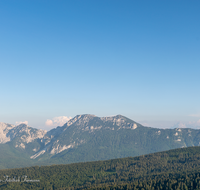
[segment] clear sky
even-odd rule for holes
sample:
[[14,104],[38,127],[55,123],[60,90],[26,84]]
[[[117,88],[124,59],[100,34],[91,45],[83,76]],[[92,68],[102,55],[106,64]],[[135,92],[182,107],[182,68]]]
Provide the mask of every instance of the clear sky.
[[68,119],[79,114],[93,114],[101,117],[121,114],[145,125],[156,127],[171,127],[179,121],[181,125],[190,124],[194,127],[200,126],[200,0],[178,0],[128,0],[124,1],[120,0],[61,0],[57,1],[47,0],[1,0],[0,5],[0,117],[0,122],[15,124],[25,122],[32,127],[49,129],[63,123]]

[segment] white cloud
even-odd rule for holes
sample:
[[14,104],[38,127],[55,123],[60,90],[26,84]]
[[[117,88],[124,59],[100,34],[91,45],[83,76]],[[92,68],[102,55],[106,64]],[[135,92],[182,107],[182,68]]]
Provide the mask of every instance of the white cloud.
[[191,114],[188,116],[195,117],[200,117],[200,113],[196,113],[198,114]]
[[180,121],[177,125],[177,128],[187,128],[186,123],[181,123]]
[[139,123],[143,125],[144,126],[146,126],[156,128],[164,128],[162,129],[166,128],[170,128],[177,122],[175,121],[164,121],[160,120],[162,121],[158,120],[142,120],[144,121],[140,120],[142,121],[136,121]]
[[139,121],[139,123],[145,126],[157,128],[189,128],[200,129],[200,118],[199,120],[193,121]]
[[47,121],[45,123],[46,126],[52,126],[53,125],[53,121],[49,119],[47,119]]
[[179,122],[172,127],[174,128],[190,128],[199,129],[200,127],[200,119],[197,121],[193,121],[183,122]]
[[52,119],[47,119],[45,123],[46,126],[62,126],[72,118],[73,117],[62,116],[58,116],[60,117],[55,117]]
[[15,124],[17,126],[21,124],[25,124],[28,125],[28,121],[16,121]]

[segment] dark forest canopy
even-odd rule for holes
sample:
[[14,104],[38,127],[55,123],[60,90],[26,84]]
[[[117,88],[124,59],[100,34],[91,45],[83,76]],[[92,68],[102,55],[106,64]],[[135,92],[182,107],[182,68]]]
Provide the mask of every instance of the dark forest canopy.
[[162,152],[136,157],[132,157],[102,161],[79,163],[64,165],[38,166],[16,169],[10,169],[0,170],[0,189],[200,189],[200,147],[192,147],[188,148],[176,149],[173,150]]

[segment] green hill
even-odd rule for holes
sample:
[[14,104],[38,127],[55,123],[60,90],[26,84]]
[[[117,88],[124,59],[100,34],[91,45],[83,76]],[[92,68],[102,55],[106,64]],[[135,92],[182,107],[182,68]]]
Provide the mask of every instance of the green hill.
[[[42,167],[36,166],[27,168],[15,169],[8,169],[0,170],[0,189],[75,189],[200,189],[200,147],[191,147],[189,148],[183,148],[136,157],[132,157],[102,161],[89,162],[64,165],[40,166]],[[27,176],[26,181],[24,176]]]

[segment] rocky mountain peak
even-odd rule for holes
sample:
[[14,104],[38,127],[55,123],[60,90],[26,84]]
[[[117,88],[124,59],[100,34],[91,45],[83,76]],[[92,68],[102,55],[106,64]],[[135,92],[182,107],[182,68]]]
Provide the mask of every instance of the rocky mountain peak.
[[3,123],[1,121],[0,126],[0,144],[3,144],[8,142],[16,138],[17,137],[19,137],[22,141],[27,143],[31,142],[35,139],[39,138],[43,138],[47,131],[39,129],[35,129],[25,124],[21,124],[17,126],[9,124]]
[[73,118],[67,122],[67,125],[68,127],[75,123],[79,125],[81,124],[85,124],[85,123],[89,122],[89,120],[97,116],[89,114],[84,114],[82,115],[78,115]]
[[[119,124],[127,122],[127,118],[121,115],[117,115],[115,116],[105,117],[101,117],[101,120],[106,121],[104,122],[109,121],[114,123],[118,123]],[[134,121],[129,120],[129,123],[131,121],[132,122]]]
[[15,127],[15,125],[11,125],[6,123],[0,122],[0,143],[5,143],[9,141],[10,141],[10,137],[8,136],[7,135],[8,132]]

